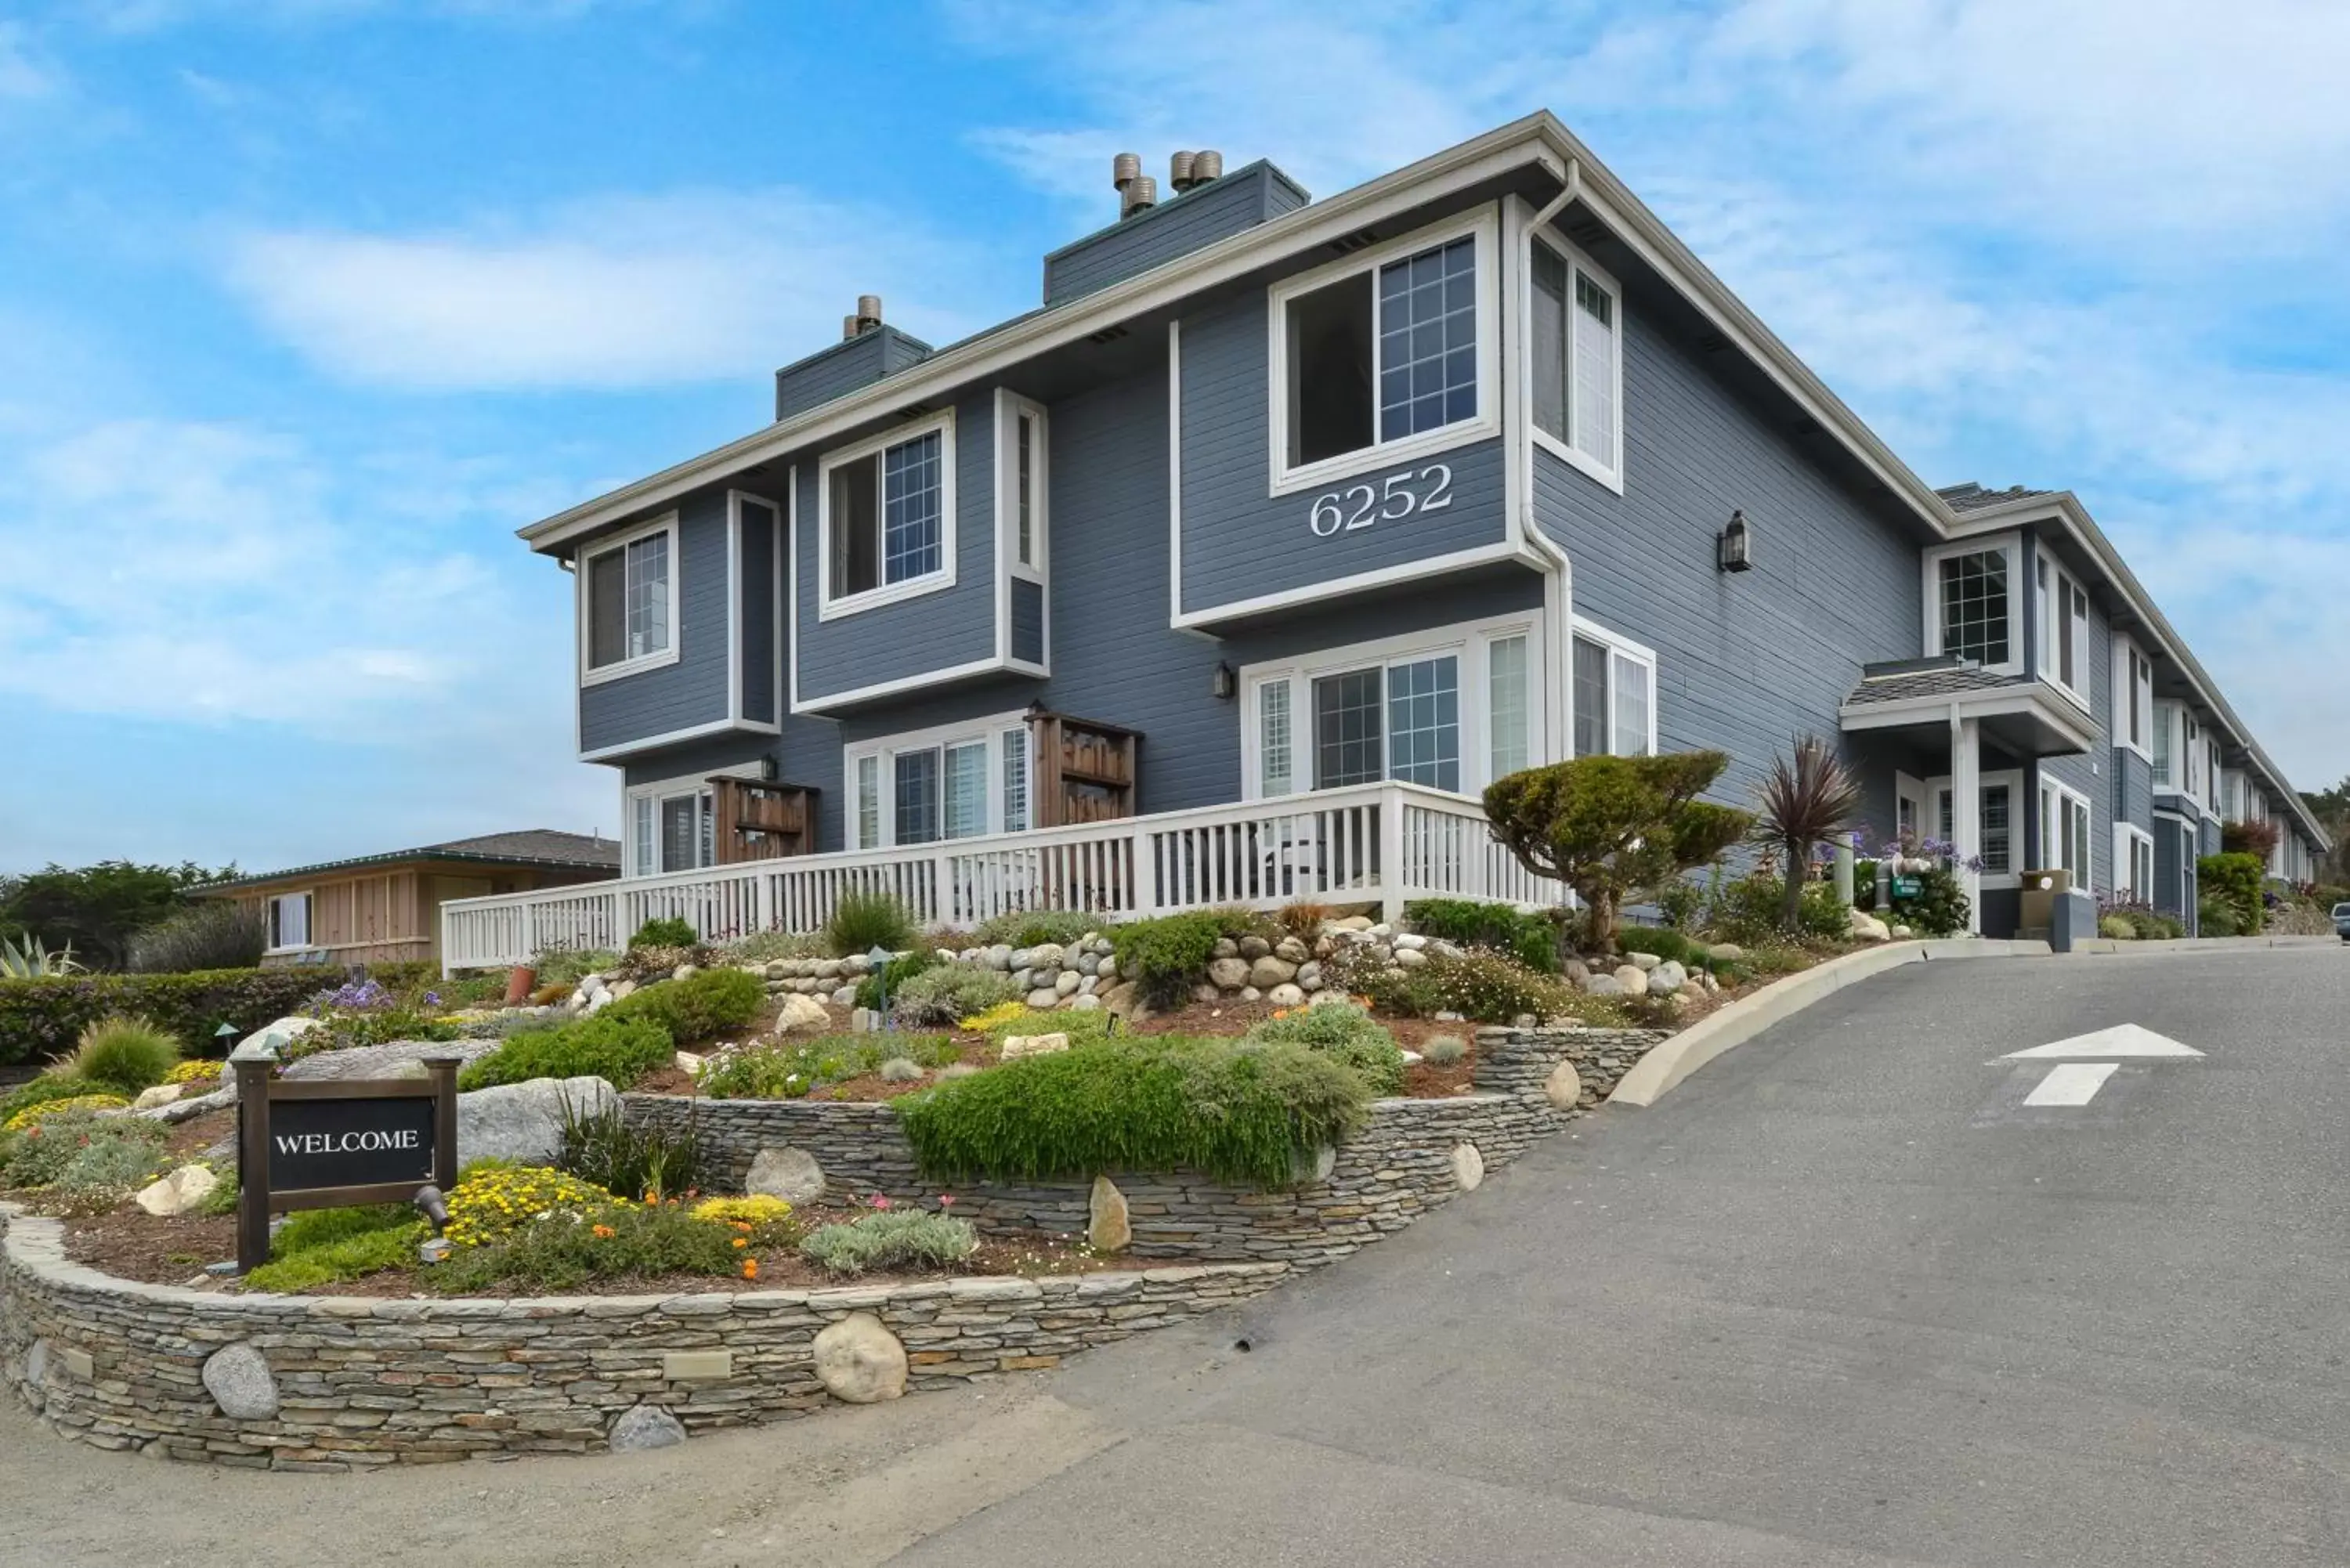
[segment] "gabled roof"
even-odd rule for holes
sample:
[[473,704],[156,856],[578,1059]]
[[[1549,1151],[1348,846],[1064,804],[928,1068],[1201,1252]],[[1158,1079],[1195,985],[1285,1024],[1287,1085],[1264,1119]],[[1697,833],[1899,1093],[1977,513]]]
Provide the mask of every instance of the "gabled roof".
[[1969,482],[1961,484],[1939,488],[1937,493],[1955,512],[1965,514],[2007,504],[2017,500],[2043,496],[2052,493],[2042,490],[2033,490],[2018,484],[2002,491],[1985,490],[1980,483]]
[[607,871],[617,877],[620,868],[620,848],[618,841],[556,830],[530,829],[480,836],[416,847],[298,867],[204,886],[196,891],[208,896],[296,878],[412,861],[447,861],[513,867]]

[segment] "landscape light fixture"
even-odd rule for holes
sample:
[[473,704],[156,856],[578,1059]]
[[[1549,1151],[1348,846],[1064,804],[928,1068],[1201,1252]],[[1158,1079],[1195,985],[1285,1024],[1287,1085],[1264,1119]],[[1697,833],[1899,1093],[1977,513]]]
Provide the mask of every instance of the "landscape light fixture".
[[890,1030],[888,988],[888,967],[895,956],[889,949],[878,943],[865,955],[876,979],[878,1000],[877,1011],[882,1021],[880,1028],[886,1031]]
[[1750,529],[1742,510],[1734,510],[1729,523],[1717,538],[1717,562],[1719,569],[1727,573],[1740,573],[1752,569]]

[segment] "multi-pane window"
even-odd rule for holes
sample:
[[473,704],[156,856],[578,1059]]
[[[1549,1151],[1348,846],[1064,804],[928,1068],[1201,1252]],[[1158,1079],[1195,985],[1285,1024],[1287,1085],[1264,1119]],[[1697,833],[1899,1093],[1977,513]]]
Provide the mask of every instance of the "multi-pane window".
[[828,597],[839,599],[942,575],[947,569],[946,463],[948,460],[946,431],[937,429],[827,466]]
[[1040,564],[1038,528],[1038,422],[1035,416],[1023,411],[1015,418],[1015,469],[1016,558],[1019,565],[1034,568]]
[[[2012,785],[2005,782],[1982,784],[1979,796],[1979,855],[1985,876],[2004,876],[2012,871]],[[1955,842],[1956,833],[1953,813],[1953,791],[1946,786],[1939,791],[1937,799],[1939,836],[1946,843]]]
[[2085,891],[2093,888],[2090,836],[2092,826],[2091,807],[2085,796],[2044,778],[2040,787],[2042,846],[2041,857],[2044,864],[2062,867],[2070,871],[2074,888]]
[[1460,788],[1460,733],[1458,659],[1450,655],[1392,666],[1388,670],[1389,777],[1454,792]]
[[893,758],[894,782],[893,817],[895,844],[914,845],[935,841],[940,836],[940,753],[933,747],[896,753]]
[[984,835],[987,829],[988,784],[988,745],[983,740],[944,748],[944,836],[950,839]]
[[862,849],[879,847],[881,809],[879,782],[880,757],[876,754],[858,758],[856,765],[857,818],[856,847]]
[[855,846],[861,849],[916,845],[1028,830],[1033,825],[1031,754],[1028,730],[1016,715],[997,715],[971,723],[863,743],[845,762],[855,790]]
[[2003,665],[2010,659],[2008,556],[2003,550],[1994,549],[1944,556],[1939,563],[1941,653],[1973,659],[1987,666]]
[[2166,703],[2155,709],[2153,728],[2152,784],[2158,789],[2175,787],[2173,779],[2174,730],[2175,721],[2173,709]]
[[1489,782],[1523,769],[1528,765],[1530,722],[1526,638],[1521,635],[1492,639],[1488,646],[1488,707],[1490,752]]
[[1596,754],[1638,755],[1651,753],[1654,726],[1654,658],[1578,633],[1572,643],[1573,734],[1575,756]]
[[1311,287],[1276,296],[1280,314],[1287,466],[1295,468],[1388,444],[1479,418],[1481,408],[1479,239],[1473,234],[1348,272]]
[[671,531],[666,527],[630,541],[588,556],[585,562],[588,670],[598,670],[667,653],[671,646]]
[[1003,799],[1002,803],[1003,832],[1025,832],[1030,826],[1031,805],[1029,774],[1030,736],[1024,725],[1004,729],[998,737],[1002,758]]
[[1270,797],[1290,794],[1294,778],[1292,711],[1292,686],[1287,680],[1265,681],[1257,687],[1259,709],[1259,773],[1260,794]]
[[1384,777],[1381,721],[1383,671],[1377,668],[1319,678],[1314,683],[1315,741],[1315,788],[1329,788],[1374,782]]
[[2153,741],[2152,666],[2135,643],[2117,635],[2113,641],[2113,688],[2111,695],[2111,726],[2117,741],[2143,752],[2147,751]]
[[643,786],[628,792],[629,875],[639,876],[702,868],[715,863],[715,819],[713,792],[701,780]]
[[1533,410],[1535,428],[1612,472],[1619,467],[1617,400],[1621,361],[1617,296],[1612,285],[1583,264],[1570,260],[1546,243],[1532,246],[1530,346],[1532,354]]
[[2060,567],[2055,567],[2044,554],[2036,560],[2037,597],[2039,607],[2039,673],[2057,680],[2069,690],[2078,693],[2085,688],[2082,676],[2088,660],[2088,602],[2086,593]]

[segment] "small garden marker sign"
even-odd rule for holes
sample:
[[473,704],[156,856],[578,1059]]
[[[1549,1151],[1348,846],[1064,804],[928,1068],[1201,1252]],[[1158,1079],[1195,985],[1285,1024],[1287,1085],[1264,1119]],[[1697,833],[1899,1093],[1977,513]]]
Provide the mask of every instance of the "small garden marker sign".
[[427,1079],[285,1081],[270,1077],[273,1063],[265,1059],[236,1060],[240,1167],[238,1269],[244,1272],[268,1261],[270,1215],[283,1210],[421,1199],[452,1188],[457,1177],[457,1058],[426,1059]]

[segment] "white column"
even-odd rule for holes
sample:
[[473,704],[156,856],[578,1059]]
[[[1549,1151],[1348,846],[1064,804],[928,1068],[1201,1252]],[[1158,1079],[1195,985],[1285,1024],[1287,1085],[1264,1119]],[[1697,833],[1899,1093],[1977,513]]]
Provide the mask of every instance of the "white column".
[[[1960,717],[1954,706],[1951,716],[1952,837],[1960,861],[1970,861],[1981,855],[1981,844],[1980,815],[1981,781],[1979,720]],[[1958,875],[1969,903],[1969,932],[1979,935],[1981,929],[1981,881],[1980,874],[1961,864]]]

